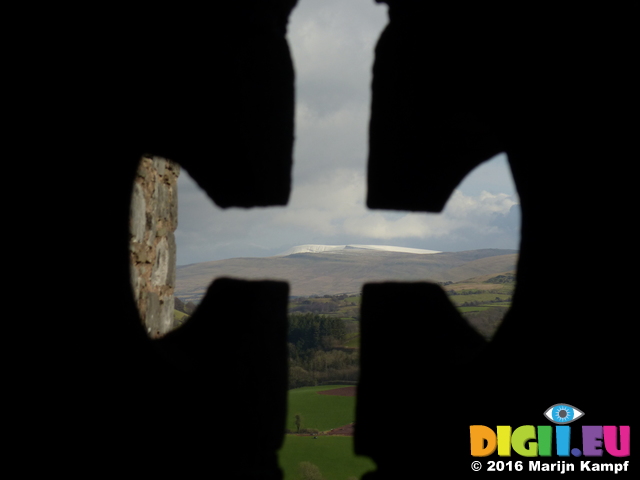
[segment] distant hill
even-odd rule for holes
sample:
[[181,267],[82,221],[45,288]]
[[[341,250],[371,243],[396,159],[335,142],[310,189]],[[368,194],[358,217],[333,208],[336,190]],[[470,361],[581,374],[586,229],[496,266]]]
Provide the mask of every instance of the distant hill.
[[294,247],[291,251],[306,251],[301,253],[260,258],[237,258],[179,266],[176,270],[176,296],[185,301],[199,301],[214,278],[227,277],[246,279],[267,279],[289,281],[291,296],[328,295],[360,292],[363,283],[381,281],[411,281],[458,282],[469,278],[515,270],[518,256],[517,250],[495,249],[486,249],[457,252],[432,252],[426,250],[414,253],[400,247],[368,248],[372,246],[354,246],[366,248],[319,248],[311,249]]
[[443,253],[438,251],[414,248],[380,245],[357,245],[353,244],[347,245],[329,245],[307,244],[293,247],[282,253],[276,256],[288,256],[293,254],[310,253],[334,253],[338,254],[345,253],[372,253],[372,251],[395,252],[403,253],[426,254]]

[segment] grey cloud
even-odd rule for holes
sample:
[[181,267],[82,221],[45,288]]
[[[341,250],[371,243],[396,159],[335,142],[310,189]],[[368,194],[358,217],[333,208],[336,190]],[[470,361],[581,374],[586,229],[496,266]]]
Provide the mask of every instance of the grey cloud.
[[384,244],[438,250],[463,250],[477,248],[517,248],[519,234],[517,213],[510,211],[517,200],[504,155],[485,163],[469,175],[458,188],[463,194],[452,197],[442,215],[413,215],[405,212],[371,211],[365,208],[367,139],[371,75],[375,44],[387,21],[386,7],[371,0],[300,0],[290,19],[288,37],[296,71],[296,122],[292,193],[288,207],[219,210],[189,179],[185,170],[179,178],[179,215],[177,236],[179,265],[242,256],[266,256],[278,253],[298,244]]
[[521,208],[519,204],[516,204],[511,207],[508,213],[505,214],[494,212],[489,223],[491,225],[499,228],[505,232],[519,232],[521,221]]
[[366,164],[366,146],[369,115],[371,72],[376,41],[387,22],[386,8],[369,0],[329,0],[325,1],[301,0],[290,18],[288,38],[296,72],[296,138],[294,156],[294,182],[301,184],[314,181],[326,171],[340,166],[359,170],[364,179]]

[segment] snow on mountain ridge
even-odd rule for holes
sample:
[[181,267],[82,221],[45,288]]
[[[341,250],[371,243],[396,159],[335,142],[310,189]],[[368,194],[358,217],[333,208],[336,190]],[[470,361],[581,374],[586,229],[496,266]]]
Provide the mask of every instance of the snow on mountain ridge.
[[341,253],[347,250],[362,250],[407,253],[420,254],[429,254],[442,253],[438,251],[414,248],[381,245],[329,245],[307,244],[303,245],[295,246],[282,253],[275,255],[276,256],[285,256],[303,253]]

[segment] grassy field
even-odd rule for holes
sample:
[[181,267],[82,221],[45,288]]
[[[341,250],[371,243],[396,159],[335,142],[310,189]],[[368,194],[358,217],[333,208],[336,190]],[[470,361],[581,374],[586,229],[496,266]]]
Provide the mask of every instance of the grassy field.
[[[306,436],[286,435],[283,447],[279,452],[279,463],[284,472],[284,480],[297,480],[300,462],[309,462],[317,466],[325,480],[347,480],[352,477],[359,478],[368,471],[376,470],[375,463],[368,457],[356,456],[353,451],[353,437],[328,435]],[[302,419],[301,428],[316,429],[321,432],[352,423],[355,418],[355,397],[321,395],[316,392],[344,387],[342,385],[330,385],[332,386],[305,387],[289,390],[288,397],[287,429],[296,430],[295,415],[300,414]]]
[[[450,301],[455,305],[459,306],[466,302],[474,302],[485,303],[491,305],[490,301],[504,303],[508,301],[508,296],[504,295],[500,296],[499,294],[491,293],[483,293],[481,294],[472,294],[449,296]],[[501,299],[498,301],[497,299]]]
[[178,327],[184,324],[190,317],[190,316],[180,311],[174,309],[174,319],[176,322],[176,326]]
[[353,453],[353,437],[339,436],[320,436],[316,439],[312,436],[306,436],[286,435],[283,447],[279,452],[279,462],[284,474],[284,480],[298,480],[299,463],[306,461],[318,466],[324,480],[348,480],[351,476],[360,479],[365,472],[376,470],[376,465],[369,457],[357,456]]
[[360,335],[357,333],[350,336],[345,342],[343,347],[358,348],[360,347]]
[[457,307],[458,311],[462,313],[477,312],[486,310],[490,308],[499,307],[503,307],[507,308],[511,305],[507,303],[495,303],[488,305],[484,306],[464,307]]
[[296,431],[295,414],[301,415],[301,428],[316,429],[321,432],[325,431],[352,423],[355,418],[355,397],[327,395],[318,395],[318,391],[340,388],[345,385],[335,385],[331,386],[305,387],[289,390],[288,395],[288,410],[286,428],[292,431]]
[[184,317],[188,317],[188,315],[184,313],[174,309],[174,319],[176,320],[180,320],[184,318]]

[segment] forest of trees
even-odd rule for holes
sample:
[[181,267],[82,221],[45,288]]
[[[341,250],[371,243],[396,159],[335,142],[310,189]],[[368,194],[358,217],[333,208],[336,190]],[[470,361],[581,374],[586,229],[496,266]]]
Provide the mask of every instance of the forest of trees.
[[307,355],[311,352],[319,349],[328,350],[341,344],[345,337],[346,329],[342,319],[335,317],[326,316],[310,313],[304,314],[293,314],[289,315],[289,333],[288,340],[290,345],[290,349],[294,348],[294,356]]
[[356,382],[358,377],[358,355],[356,349],[342,348],[346,333],[345,322],[341,318],[308,313],[302,314],[294,313],[289,315],[289,336],[288,340],[289,352],[289,388],[317,385],[326,382]]
[[[356,384],[359,376],[359,349],[356,347],[359,327],[360,307],[360,298],[356,295],[341,294],[318,296],[290,298],[288,320],[289,389],[331,383]],[[493,306],[497,304],[511,303],[515,276],[510,274],[501,274],[483,282],[496,284],[496,288],[481,288],[479,283],[454,284],[454,282],[440,282],[443,288],[453,284],[457,289],[447,289],[447,293],[466,319],[488,340],[492,337],[507,310],[505,305]],[[192,315],[198,305],[190,301],[186,302],[175,296],[175,309],[188,315]],[[180,325],[189,318],[185,316],[178,319]],[[468,307],[483,307],[475,311],[469,311]]]

